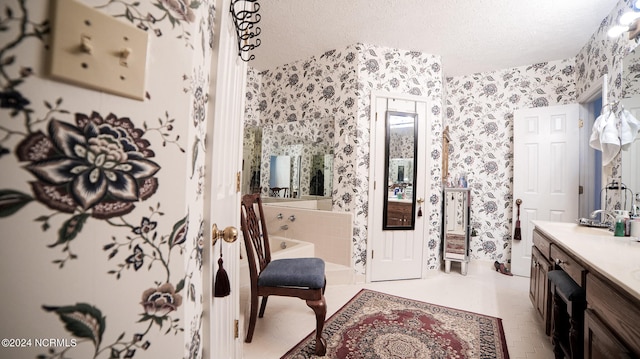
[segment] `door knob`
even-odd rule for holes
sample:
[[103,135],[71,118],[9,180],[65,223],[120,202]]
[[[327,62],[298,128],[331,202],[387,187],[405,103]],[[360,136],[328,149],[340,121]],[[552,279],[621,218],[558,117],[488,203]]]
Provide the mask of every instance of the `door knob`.
[[236,241],[238,236],[238,232],[236,228],[232,226],[227,227],[223,230],[219,230],[215,222],[212,226],[212,246],[215,245],[218,239],[222,239],[228,243],[232,243]]

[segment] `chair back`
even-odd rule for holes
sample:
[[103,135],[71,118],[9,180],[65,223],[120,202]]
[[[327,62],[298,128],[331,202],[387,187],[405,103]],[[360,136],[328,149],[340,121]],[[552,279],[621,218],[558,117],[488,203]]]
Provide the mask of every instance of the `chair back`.
[[247,259],[249,266],[250,277],[252,285],[257,282],[257,279],[260,273],[271,261],[271,255],[269,243],[269,238],[266,226],[260,193],[248,194],[243,196],[241,202],[241,224],[247,255]]

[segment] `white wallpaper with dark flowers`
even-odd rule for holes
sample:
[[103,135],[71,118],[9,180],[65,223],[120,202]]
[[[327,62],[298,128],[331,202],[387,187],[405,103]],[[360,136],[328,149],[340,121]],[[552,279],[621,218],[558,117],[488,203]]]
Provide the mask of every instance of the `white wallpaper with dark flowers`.
[[[51,81],[44,75],[50,34],[49,3],[36,0],[6,0],[0,16],[0,67],[0,163],[4,172],[0,186],[0,225],[3,234],[0,277],[4,288],[1,337],[30,340],[15,343],[14,347],[0,348],[0,357],[77,358],[124,358],[145,357],[200,358],[203,318],[202,292],[204,150],[213,20],[216,16],[213,1],[177,0],[128,1],[86,0],[86,4],[150,33],[146,99],[140,102]],[[35,345],[34,338],[57,338],[63,344],[47,347]]]
[[[602,75],[608,74],[609,102],[614,103],[620,99],[621,85],[622,58],[637,45],[625,37],[611,38],[606,34],[611,25],[618,22],[619,16],[630,8],[628,1],[621,1],[604,20],[575,58],[447,79],[447,123],[451,130],[452,142],[449,147],[450,171],[453,176],[466,173],[472,190],[471,223],[478,236],[471,239],[472,258],[506,261],[510,259],[512,226],[513,136],[513,114],[516,109],[575,103],[582,94],[600,85]],[[619,201],[612,199],[606,208],[619,208]],[[619,177],[619,160],[611,173],[615,177]]]
[[[425,265],[429,269],[439,268],[441,188],[441,139],[443,123],[450,126],[452,141],[448,149],[450,153],[450,171],[453,177],[465,173],[472,191],[472,224],[477,235],[471,239],[472,258],[505,261],[510,259],[511,250],[513,155],[513,114],[516,109],[574,103],[582,93],[595,86],[604,73],[609,73],[609,99],[614,103],[621,95],[621,59],[637,44],[622,37],[615,39],[607,38],[606,31],[630,6],[629,1],[622,0],[595,32],[583,49],[574,58],[452,78],[444,80],[439,57],[420,53],[359,44],[336,50],[261,73],[250,70],[247,94],[247,122],[253,125],[277,123],[312,119],[317,120],[328,114],[333,114],[337,125],[333,193],[333,210],[354,212],[353,259],[357,271],[363,274],[366,261],[369,155],[369,102],[371,91],[405,93],[429,97],[430,112],[436,120],[429,124],[429,132],[432,137],[431,152],[426,171],[418,174],[432,177],[430,225]],[[612,170],[615,177],[619,172],[619,164]],[[617,206],[614,199],[610,206]]]
[[431,153],[423,176],[433,176],[435,185],[431,190],[431,200],[434,210],[427,218],[434,226],[429,235],[428,248],[425,249],[427,266],[432,269],[438,265],[439,231],[436,227],[440,216],[439,210],[440,196],[439,183],[442,119],[442,94],[443,80],[439,57],[421,53],[361,44],[355,44],[344,49],[332,50],[315,57],[290,64],[257,74],[251,69],[248,75],[246,125],[278,125],[285,133],[292,123],[311,122],[325,124],[331,118],[335,121],[334,172],[332,195],[333,211],[354,212],[353,260],[356,271],[363,274],[366,264],[367,226],[368,217],[369,137],[370,119],[369,104],[372,91],[385,91],[400,94],[411,94],[428,98],[435,121],[427,125],[432,133]]
[[518,109],[574,103],[576,99],[575,80],[575,63],[572,59],[531,65],[522,67],[447,79],[447,123],[450,129],[449,160],[451,177],[466,174],[468,185],[471,189],[471,226],[478,235],[471,239],[471,254],[473,258],[491,259],[503,262],[510,258],[512,185],[513,179],[513,112]]
[[318,122],[310,121],[297,121],[284,124],[262,125],[261,162],[260,171],[261,175],[260,186],[262,194],[268,196],[270,172],[270,157],[279,155],[298,156],[298,163],[294,164],[294,158],[292,158],[291,175],[293,185],[290,189],[290,195],[298,194],[303,197],[311,195],[310,186],[312,178],[316,173],[311,173],[313,158],[319,155],[332,155],[334,150],[334,122],[332,118],[327,119],[321,118]]

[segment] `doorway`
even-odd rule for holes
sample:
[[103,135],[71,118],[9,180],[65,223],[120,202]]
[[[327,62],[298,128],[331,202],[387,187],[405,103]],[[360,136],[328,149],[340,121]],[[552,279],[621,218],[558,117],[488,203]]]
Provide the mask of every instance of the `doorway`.
[[[602,87],[599,85],[581,96],[578,100],[580,107],[580,119],[582,124],[579,130],[580,135],[579,139],[580,153],[579,157],[580,171],[579,218],[583,217],[588,218],[593,211],[602,208],[602,198],[601,191],[604,183],[602,167],[602,155],[600,151],[594,149],[589,146],[589,141],[594,123],[601,113],[603,104]],[[604,77],[599,84],[606,80]]]
[[370,239],[368,247],[367,281],[395,280],[421,278],[423,274],[423,260],[428,221],[421,214],[430,212],[425,201],[426,189],[430,188],[432,180],[424,169],[429,168],[428,146],[430,139],[428,128],[428,115],[426,99],[415,96],[395,94],[372,94],[370,155],[371,154],[369,201],[368,235]]

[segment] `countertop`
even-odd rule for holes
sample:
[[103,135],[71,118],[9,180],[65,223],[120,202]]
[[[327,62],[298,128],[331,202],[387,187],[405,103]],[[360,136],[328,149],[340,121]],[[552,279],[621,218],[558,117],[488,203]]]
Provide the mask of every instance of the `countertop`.
[[396,197],[389,197],[388,200],[389,202],[404,203],[410,204],[414,202],[413,201],[412,199],[399,199]]
[[640,301],[640,243],[637,238],[629,237],[615,237],[608,229],[593,228],[580,226],[575,223],[553,222],[534,220],[533,223],[537,229],[557,242],[569,254],[580,260],[592,270],[616,284]]

